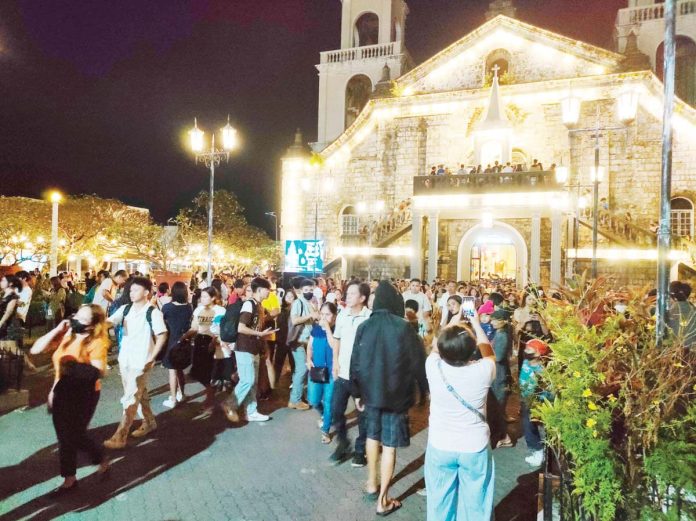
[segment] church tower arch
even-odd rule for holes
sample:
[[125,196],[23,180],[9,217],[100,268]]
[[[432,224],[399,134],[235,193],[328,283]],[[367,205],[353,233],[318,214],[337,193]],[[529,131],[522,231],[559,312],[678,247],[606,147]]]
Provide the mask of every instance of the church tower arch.
[[355,121],[369,100],[373,90],[372,83],[369,77],[363,74],[359,74],[352,77],[347,83],[345,93],[345,128],[350,127]]
[[378,15],[373,12],[366,12],[361,14],[357,17],[354,25],[353,42],[353,47],[360,47],[379,44],[379,37],[380,21]]

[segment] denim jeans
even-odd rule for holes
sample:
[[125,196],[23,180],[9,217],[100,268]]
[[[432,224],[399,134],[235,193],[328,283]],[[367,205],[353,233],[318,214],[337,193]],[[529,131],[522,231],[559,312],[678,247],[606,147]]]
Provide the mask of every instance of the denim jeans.
[[259,355],[253,355],[250,353],[236,351],[236,357],[239,380],[230,398],[234,400],[235,408],[240,408],[246,404],[247,415],[257,413],[256,389],[257,383],[257,377],[259,366]]
[[304,346],[299,346],[291,352],[295,363],[295,369],[292,376],[292,388],[290,393],[289,402],[294,403],[301,401],[303,393],[305,380],[307,372],[306,363],[306,351]]
[[528,449],[532,451],[538,451],[543,449],[543,445],[539,431],[538,424],[532,421],[529,406],[523,399],[521,403],[521,416],[524,436]]
[[425,478],[427,493],[427,521],[487,521],[492,520],[494,495],[495,467],[490,445],[477,453],[450,452],[437,449],[429,444],[426,451],[425,468]]
[[309,380],[308,385],[308,390],[307,395],[309,404],[318,411],[319,411],[322,419],[322,432],[329,433],[332,420],[332,401],[334,384],[331,374],[327,383],[317,383]]
[[[351,387],[349,381],[339,377],[335,380],[333,385],[332,414],[333,418],[332,421],[336,434],[339,443],[348,439],[345,413],[351,396]],[[366,415],[363,413],[358,413],[358,436],[355,442],[355,453],[365,455],[366,451],[366,438],[367,428]]]

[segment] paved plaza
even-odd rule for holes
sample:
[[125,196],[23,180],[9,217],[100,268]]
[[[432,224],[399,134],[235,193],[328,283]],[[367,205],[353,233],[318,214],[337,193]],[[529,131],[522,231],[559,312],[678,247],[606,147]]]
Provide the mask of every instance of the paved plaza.
[[[45,520],[52,519],[165,521],[228,520],[239,521],[374,520],[375,504],[364,501],[361,493],[368,471],[351,467],[349,462],[335,468],[327,463],[334,445],[322,446],[315,411],[299,412],[282,408],[287,401],[287,389],[276,391],[277,398],[259,407],[274,418],[267,423],[232,427],[219,411],[210,417],[201,415],[202,387],[191,383],[186,392],[197,392],[189,402],[174,410],[165,410],[161,405],[167,394],[165,370],[157,366],[150,386],[159,429],[145,440],[130,440],[128,450],[110,453],[114,459],[110,480],[100,482],[95,474],[96,467],[86,466],[79,469],[80,489],[72,496],[54,502],[46,495],[60,483],[55,433],[43,399],[52,379],[50,372],[41,372],[26,381],[32,392],[32,407],[0,416],[0,520]],[[522,438],[514,449],[496,449],[496,521],[535,520],[537,476],[524,461],[526,447]],[[423,466],[427,435],[427,406],[412,409],[411,421],[413,439],[409,449],[399,450],[393,495],[403,501],[403,508],[389,517],[394,520],[425,520],[426,498],[415,493],[423,486]],[[116,365],[105,378],[101,398],[90,433],[101,441],[111,435],[120,416],[120,379]],[[350,422],[352,438],[357,433],[356,421]],[[282,378],[287,388],[288,374]]]

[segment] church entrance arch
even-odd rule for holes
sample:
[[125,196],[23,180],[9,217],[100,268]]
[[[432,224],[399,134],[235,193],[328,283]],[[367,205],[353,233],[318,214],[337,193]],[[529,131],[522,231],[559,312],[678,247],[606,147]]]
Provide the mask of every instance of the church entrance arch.
[[458,259],[457,280],[474,281],[492,276],[515,279],[518,287],[523,287],[527,284],[528,262],[528,255],[526,243],[523,237],[514,227],[502,222],[495,221],[490,228],[479,223],[465,233],[460,242],[458,252]]

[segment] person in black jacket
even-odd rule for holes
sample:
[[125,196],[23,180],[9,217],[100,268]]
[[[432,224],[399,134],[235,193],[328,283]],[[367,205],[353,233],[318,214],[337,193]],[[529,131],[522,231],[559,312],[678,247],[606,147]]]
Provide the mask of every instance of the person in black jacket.
[[[395,465],[397,447],[408,447],[410,442],[408,410],[414,403],[415,381],[426,383],[424,354],[419,336],[404,318],[404,303],[402,297],[391,283],[385,280],[377,288],[371,317],[358,327],[350,367],[350,377],[357,408],[366,414],[367,432],[367,457],[369,474],[366,493],[377,500],[377,515],[386,515],[401,507],[400,502],[387,496]],[[377,468],[379,461],[380,443],[382,447],[381,470],[381,484],[378,485]]]

